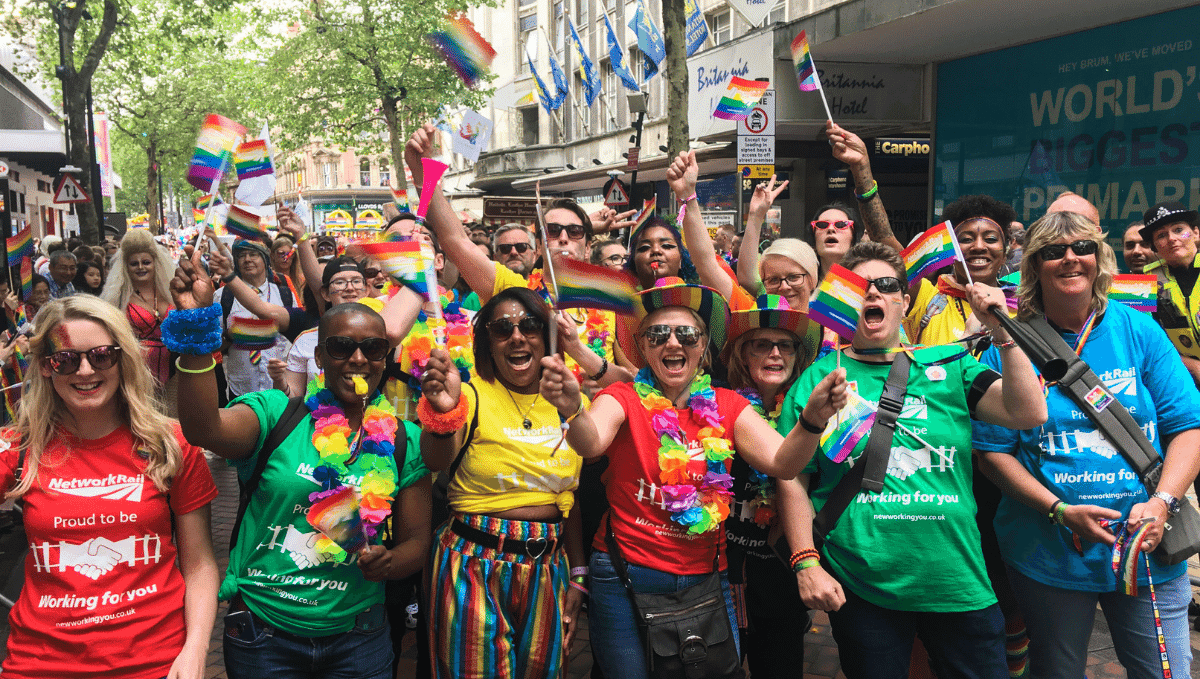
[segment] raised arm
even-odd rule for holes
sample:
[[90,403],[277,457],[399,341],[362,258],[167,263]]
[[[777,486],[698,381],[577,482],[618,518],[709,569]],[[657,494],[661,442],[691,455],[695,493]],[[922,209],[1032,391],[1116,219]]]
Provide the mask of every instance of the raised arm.
[[1023,430],[1039,426],[1047,420],[1046,402],[1040,383],[1029,359],[1021,349],[1012,344],[1011,339],[998,320],[988,309],[997,305],[1001,310],[1006,310],[1006,301],[1001,290],[978,283],[967,286],[976,318],[991,332],[994,343],[998,346],[1002,364],[1002,378],[992,383],[976,405],[975,412],[978,419],[1015,430]]
[[[291,208],[280,206],[277,210],[277,219],[280,229],[292,235],[296,245],[296,249],[307,286],[312,292],[319,304],[324,305],[324,301],[321,295],[321,287],[323,271],[323,265],[318,261],[314,247],[301,219]],[[298,300],[300,306],[303,300]]]
[[[422,396],[437,413],[449,413],[457,406],[462,394],[462,388],[459,373],[448,353],[442,348],[432,350],[422,377],[421,386]],[[437,435],[426,426],[422,432],[420,448],[425,465],[434,471],[441,471],[449,467],[453,460],[454,455],[462,446],[466,427],[464,426],[450,436]]]
[[[750,408],[745,408],[735,424],[735,442],[737,450],[752,467],[777,479],[793,479],[811,459],[819,443],[821,433],[813,433],[799,423],[784,437],[775,431]],[[825,376],[814,388],[800,416],[802,420],[822,430],[829,419],[845,405],[847,384],[844,369],[837,369]],[[773,433],[773,437],[762,430],[763,425]]]
[[[179,372],[178,407],[180,423],[186,439],[192,444],[209,450],[226,459],[239,459],[250,455],[256,448],[260,431],[258,417],[248,406],[240,404],[232,408],[222,409],[218,407],[217,385],[214,370],[216,362],[210,352],[197,355],[182,354],[179,359]],[[200,264],[200,251],[195,251],[191,260],[181,259],[171,286],[176,310],[170,313],[190,312],[196,314],[196,310],[213,308],[213,286]],[[196,334],[202,334],[208,327],[203,323],[196,323]],[[219,308],[215,321],[219,324]]]
[[859,202],[859,211],[867,233],[872,241],[892,246],[898,253],[904,247],[894,235],[870,167],[870,163],[865,144],[857,135],[848,131],[831,121],[826,122],[826,134],[832,146],[833,156],[849,166],[857,191],[870,192],[874,186],[876,189],[868,200]]
[[732,295],[734,283],[717,261],[717,255],[702,219],[702,212],[695,193],[699,170],[694,151],[680,153],[668,169],[666,176],[669,185],[678,201],[688,200],[685,215],[681,228],[686,246],[702,283],[716,290],[728,300]]
[[777,185],[774,173],[769,182],[761,182],[756,185],[751,199],[747,217],[747,223],[738,255],[737,266],[738,283],[746,290],[756,296],[761,284],[758,267],[759,259],[759,243],[761,239],[761,227],[768,211],[777,197],[789,184],[788,179]]
[[583,343],[579,336],[577,323],[569,314],[560,311],[555,315],[559,336],[559,345],[566,354],[575,360],[587,377],[598,374],[603,368],[604,373],[596,383],[601,388],[617,382],[633,381],[634,373],[614,360],[605,366],[606,360]]
[[422,296],[408,288],[402,286],[399,291],[388,300],[382,307],[380,314],[384,318],[387,337],[392,347],[398,346],[410,332],[425,300]]
[[625,414],[619,402],[609,395],[600,395],[586,411],[582,407],[582,399],[579,385],[558,354],[542,358],[543,371],[540,386],[541,396],[557,408],[562,417],[570,421],[566,439],[571,448],[583,458],[599,457],[607,451],[625,419]]
[[[491,298],[495,285],[495,274],[494,263],[483,254],[464,231],[461,222],[440,190],[435,190],[430,200],[426,220],[427,225],[436,233],[444,253],[459,270],[460,274],[480,297],[481,302],[485,303]],[[438,131],[433,125],[428,123],[415,131],[405,146],[405,159],[417,187],[422,186],[423,176],[422,158],[433,157],[434,138]]]

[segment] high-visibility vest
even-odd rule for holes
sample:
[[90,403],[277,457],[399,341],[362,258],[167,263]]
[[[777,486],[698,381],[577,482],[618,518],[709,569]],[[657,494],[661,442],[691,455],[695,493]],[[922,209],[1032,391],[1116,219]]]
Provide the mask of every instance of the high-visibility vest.
[[[1200,359],[1200,280],[1193,287],[1190,295],[1185,297],[1176,279],[1170,272],[1164,260],[1159,260],[1148,265],[1144,268],[1145,273],[1154,273],[1158,279],[1157,311],[1152,315],[1167,333],[1178,352],[1182,355]],[[1200,268],[1200,253],[1193,262],[1193,267]]]

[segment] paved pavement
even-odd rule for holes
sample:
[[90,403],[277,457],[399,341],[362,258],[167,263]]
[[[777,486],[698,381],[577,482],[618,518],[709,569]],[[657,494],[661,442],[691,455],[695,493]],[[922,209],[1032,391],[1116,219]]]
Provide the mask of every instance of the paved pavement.
[[[221,494],[213,505],[213,533],[219,568],[223,574],[228,559],[228,540],[236,514],[238,493],[235,473],[220,460],[213,460],[209,463]],[[828,620],[824,613],[818,612],[804,640],[805,647],[803,669],[796,674],[803,679],[845,679],[839,668],[837,649],[830,634]],[[1122,679],[1127,675],[1116,659],[1103,616],[1098,614],[1089,649],[1088,679]],[[9,527],[0,519],[0,573],[10,573],[24,547],[24,537],[19,525]],[[588,632],[585,617],[571,650],[568,679],[581,679],[589,676],[592,660],[588,647]],[[222,620],[226,606],[222,603],[212,635],[205,677],[225,679],[221,644]],[[397,679],[412,679],[416,677],[416,647],[413,633],[405,636]],[[1192,672],[1193,679],[1200,679],[1200,632],[1192,631],[1192,649],[1197,659]],[[1189,569],[1193,575],[1200,575],[1200,563],[1193,559]],[[6,621],[0,625],[0,636],[6,639],[8,630]],[[11,584],[2,590],[11,597],[14,589]],[[921,673],[915,670],[911,675],[912,679],[922,679]]]

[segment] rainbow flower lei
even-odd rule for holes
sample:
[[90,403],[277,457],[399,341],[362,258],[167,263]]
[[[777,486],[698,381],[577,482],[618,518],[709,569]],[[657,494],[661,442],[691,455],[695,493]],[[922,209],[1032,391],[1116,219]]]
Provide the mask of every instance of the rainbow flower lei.
[[[391,513],[393,496],[397,489],[397,476],[394,463],[395,441],[399,424],[395,410],[378,391],[364,413],[359,433],[361,437],[357,465],[367,470],[358,486],[361,498],[359,511],[368,540],[377,534],[378,527]],[[322,486],[322,490],[311,493],[308,500],[314,503],[332,494],[344,484],[343,478],[350,473],[348,465],[353,462],[350,441],[353,436],[343,409],[330,390],[326,388],[324,375],[320,374],[308,384],[306,402],[314,422],[313,444],[320,456],[320,463],[312,475]],[[323,535],[314,546],[318,552],[331,555],[335,561],[344,562],[348,553]]]
[[[761,526],[771,526],[777,521],[777,512],[775,506],[775,488],[774,483],[768,475],[757,470],[751,465],[747,465],[750,470],[750,479],[752,487],[756,494],[750,505],[754,508],[754,522]],[[769,413],[765,411],[763,400],[757,391],[752,388],[735,390],[750,402],[752,408],[774,428],[781,411],[781,407],[785,394],[777,394],[774,410]]]
[[455,301],[443,306],[443,320],[429,317],[423,310],[419,312],[416,322],[406,339],[401,354],[400,369],[410,376],[409,387],[414,390],[420,390],[420,380],[432,351],[436,346],[436,335],[444,332],[447,343],[447,349],[464,382],[468,381],[473,363],[471,322]]
[[[611,335],[603,311],[596,309],[588,309],[583,326],[584,334],[582,335],[585,345],[594,353],[603,358],[607,358],[606,348],[608,340]],[[587,377],[580,366],[568,356],[568,366],[572,371],[578,381],[582,382]]]
[[730,512],[732,479],[728,472],[727,462],[734,455],[729,441],[722,437],[725,432],[709,375],[698,374],[690,386],[688,406],[694,416],[706,425],[697,434],[704,451],[706,471],[698,480],[688,473],[687,436],[680,425],[676,408],[653,384],[653,375],[647,366],[636,375],[634,387],[644,407],[650,412],[652,428],[661,443],[658,453],[661,491],[667,511],[672,512],[672,520],[688,529],[688,533],[701,534],[718,529]]

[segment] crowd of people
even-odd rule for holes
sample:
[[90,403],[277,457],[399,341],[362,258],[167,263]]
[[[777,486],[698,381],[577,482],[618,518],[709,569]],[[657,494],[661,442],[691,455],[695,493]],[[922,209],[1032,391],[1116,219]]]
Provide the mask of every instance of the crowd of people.
[[[228,601],[222,640],[228,677],[393,677],[412,601],[418,606],[418,675],[426,678],[562,677],[585,609],[596,678],[664,677],[639,594],[679,595],[711,583],[720,624],[696,632],[712,652],[728,640],[754,679],[798,676],[811,610],[827,611],[847,678],[898,679],[920,665],[939,677],[1082,677],[1097,606],[1104,611],[1119,660],[1132,678],[1187,676],[1191,666],[1187,568],[1155,553],[1200,470],[1200,219],[1178,202],[1157,204],[1122,234],[1125,267],[1157,280],[1157,310],[1152,315],[1109,299],[1118,266],[1093,206],[1069,193],[1026,228],[1009,205],[988,195],[962,196],[944,207],[963,259],[928,277],[910,278],[861,138],[829,122],[828,142],[853,179],[852,198],[819,207],[783,239],[762,232],[766,215],[788,182],[763,181],[749,201],[745,229],[705,229],[694,153],[680,153],[665,175],[679,212],[638,223],[608,208],[590,214],[569,197],[545,202],[543,227],[463,225],[440,191],[429,197],[427,219],[393,210],[380,235],[422,242],[434,253],[437,295],[407,287],[353,244],[309,233],[293,210],[280,206],[274,240],[226,242],[210,231],[175,253],[141,229],[96,249],[47,237],[26,300],[4,286],[4,381],[22,386],[0,444],[0,479],[21,507],[28,542],[23,589],[12,611],[3,673],[16,677],[202,678],[218,601]],[[1153,487],[1017,344],[1010,323],[1046,322],[1102,380],[1105,407],[1125,408],[1163,461]],[[564,258],[623,272],[637,285],[636,313],[553,308],[552,264]],[[853,337],[845,339],[808,316],[814,293],[837,266],[868,282]],[[217,493],[206,455],[234,467],[242,493],[224,574],[214,557],[210,506]],[[406,162],[418,186],[437,131],[426,124],[406,142]],[[349,495],[342,535],[316,516]]]

